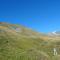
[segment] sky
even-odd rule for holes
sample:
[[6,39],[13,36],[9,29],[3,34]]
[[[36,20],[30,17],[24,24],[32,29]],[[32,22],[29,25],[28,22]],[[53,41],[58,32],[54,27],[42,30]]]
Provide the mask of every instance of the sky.
[[20,24],[27,27],[37,31],[40,32],[48,33],[49,32],[56,31],[60,30],[60,0],[0,0],[0,22],[7,22],[13,24]]

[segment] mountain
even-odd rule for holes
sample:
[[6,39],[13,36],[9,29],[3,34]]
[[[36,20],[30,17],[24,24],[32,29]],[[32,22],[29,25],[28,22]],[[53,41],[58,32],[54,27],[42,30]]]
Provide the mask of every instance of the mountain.
[[[55,40],[57,41],[55,41],[52,39],[50,39],[51,37],[43,33],[34,31],[32,29],[24,27],[24,26],[16,24],[12,24],[1,22],[0,23],[0,60],[56,60],[60,59],[60,47],[59,44],[60,46],[60,41]],[[53,48],[55,48],[59,49],[58,51],[59,55],[58,56],[54,56],[53,53]]]
[[53,36],[51,35],[56,36],[60,36],[60,31],[55,31],[48,34],[50,35]]
[[56,36],[57,35],[60,35],[60,31],[55,31]]

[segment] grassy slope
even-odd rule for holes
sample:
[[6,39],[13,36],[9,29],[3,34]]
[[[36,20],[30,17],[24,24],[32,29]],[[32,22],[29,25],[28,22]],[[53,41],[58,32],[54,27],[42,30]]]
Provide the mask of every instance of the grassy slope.
[[[28,30],[24,32],[24,31],[21,33],[17,33],[19,32],[13,31],[14,32],[7,30],[9,31],[4,31],[2,32],[1,30],[0,35],[0,60],[59,60],[60,58],[59,54],[58,56],[53,56],[53,48],[57,46],[54,45],[57,45],[58,42],[54,42],[56,43],[49,41],[48,41],[38,38],[29,37],[26,33],[28,33]],[[3,29],[3,30],[6,28],[0,28],[0,30]],[[8,27],[10,27],[9,25]],[[58,46],[57,48],[59,48]],[[58,51],[59,53],[59,50]]]

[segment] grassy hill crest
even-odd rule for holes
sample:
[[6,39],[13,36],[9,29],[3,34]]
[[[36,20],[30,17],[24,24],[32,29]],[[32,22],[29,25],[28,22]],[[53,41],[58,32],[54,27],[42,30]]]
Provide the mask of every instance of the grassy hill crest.
[[[59,41],[53,42],[55,41],[51,41],[48,39],[49,37],[44,35],[44,34],[36,32],[25,27],[14,24],[12,24],[4,23],[0,22],[0,60],[59,60],[59,58],[60,52],[59,54],[60,48],[59,46],[60,42]],[[57,48],[58,50],[58,56],[54,56],[53,53],[53,48]]]

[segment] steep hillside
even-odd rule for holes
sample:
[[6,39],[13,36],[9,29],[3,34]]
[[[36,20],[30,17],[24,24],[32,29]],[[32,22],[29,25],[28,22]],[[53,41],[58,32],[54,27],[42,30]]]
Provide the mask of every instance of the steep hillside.
[[[0,22],[0,60],[59,60],[60,58],[60,51],[59,53],[60,49],[60,42],[58,41],[54,42],[56,41],[50,41],[49,38],[51,37],[48,37],[48,36],[41,33],[40,33],[33,31],[32,30],[22,26],[5,23]],[[58,50],[57,49],[58,55],[56,56],[53,55],[53,48],[57,48]]]

